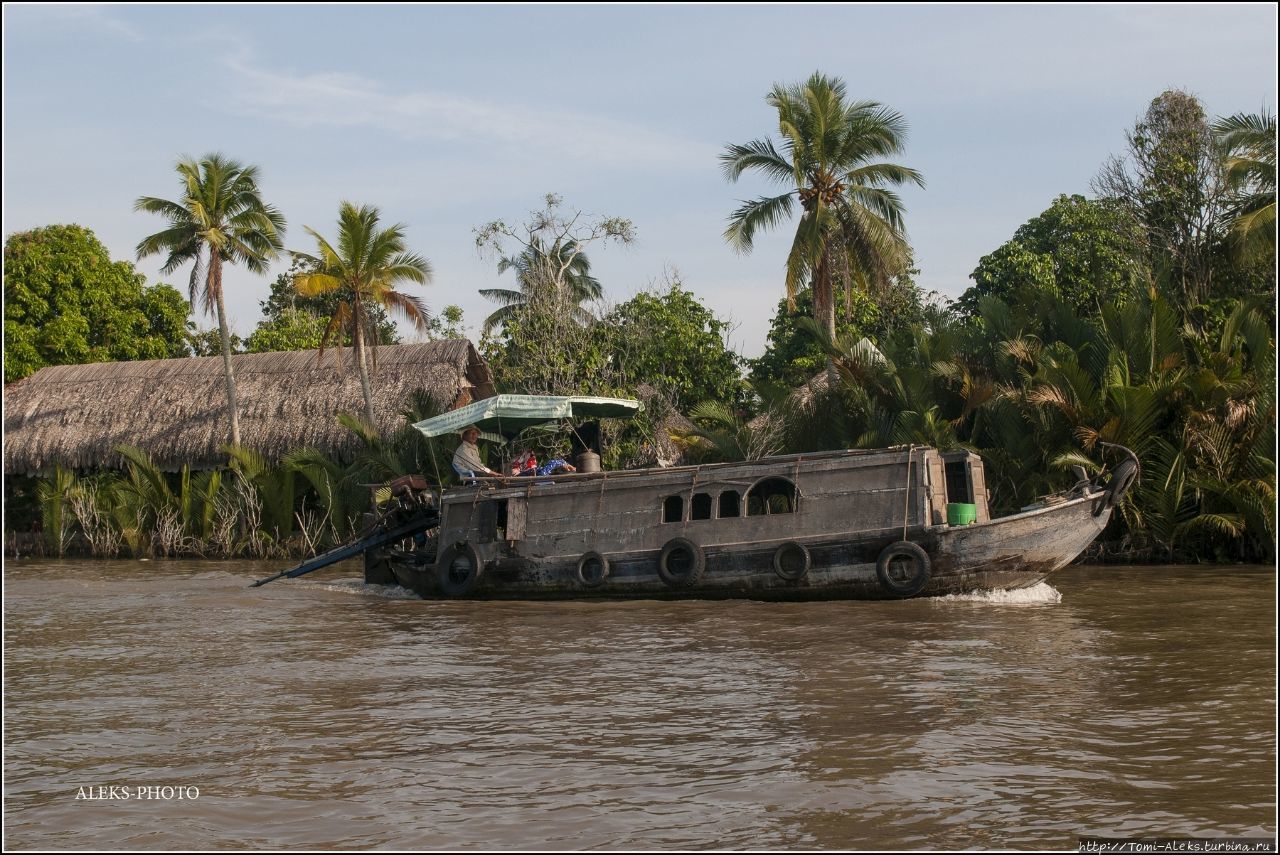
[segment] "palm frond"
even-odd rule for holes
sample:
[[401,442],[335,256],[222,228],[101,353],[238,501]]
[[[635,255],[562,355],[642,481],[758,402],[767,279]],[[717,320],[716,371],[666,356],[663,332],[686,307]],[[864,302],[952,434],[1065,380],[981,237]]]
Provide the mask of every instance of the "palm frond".
[[922,188],[926,187],[923,175],[915,169],[895,164],[885,163],[875,163],[856,166],[844,173],[844,183],[852,185],[865,185],[869,187],[879,187],[885,184],[901,185],[907,183],[913,183]]
[[738,253],[749,253],[753,247],[754,236],[757,230],[773,228],[790,217],[793,205],[792,194],[788,193],[777,196],[763,197],[749,201],[744,201],[730,217],[730,224],[724,234],[725,238]]
[[[426,304],[418,297],[390,290],[382,295],[381,301],[383,305],[408,321],[419,331],[424,332],[430,330],[430,312]],[[376,334],[370,339],[376,342]]]
[[727,180],[736,182],[743,172],[750,170],[758,170],[776,182],[785,184],[794,180],[796,175],[793,165],[777,151],[771,140],[755,140],[741,145],[728,145],[725,153],[721,155],[722,172]]
[[294,277],[294,285],[299,295],[306,297],[315,296],[339,290],[343,287],[343,281],[337,277],[327,273],[312,272],[308,273],[300,273]]

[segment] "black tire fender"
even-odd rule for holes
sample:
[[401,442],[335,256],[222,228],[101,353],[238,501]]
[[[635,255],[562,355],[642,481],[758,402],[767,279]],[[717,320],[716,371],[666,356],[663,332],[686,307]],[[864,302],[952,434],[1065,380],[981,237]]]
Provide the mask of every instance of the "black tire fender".
[[787,581],[799,581],[807,575],[811,565],[811,558],[810,551],[802,544],[793,541],[781,544],[775,551],[773,557],[773,569],[778,576]]
[[465,596],[473,590],[483,574],[484,564],[475,546],[465,542],[459,542],[451,545],[443,552],[437,562],[436,575],[441,591],[447,596]]
[[610,564],[607,558],[599,552],[589,551],[579,558],[576,567],[576,574],[579,581],[584,587],[593,588],[600,586],[607,580],[610,572]]
[[678,536],[667,542],[662,548],[658,563],[658,574],[664,583],[673,588],[693,586],[700,580],[706,569],[705,553],[701,547],[692,541]]
[[[931,577],[931,561],[926,551],[920,545],[907,541],[899,541],[886,546],[881,552],[877,560],[876,571],[881,586],[889,593],[896,597],[904,598],[916,595],[927,585]],[[904,567],[907,569],[905,575],[897,571]]]
[[1122,499],[1132,485],[1138,474],[1140,468],[1138,462],[1132,458],[1127,458],[1119,463],[1106,484],[1103,495],[1096,501],[1093,510],[1093,516],[1097,517],[1113,509]]
[[1119,503],[1132,485],[1137,476],[1139,468],[1138,462],[1130,458],[1119,463],[1107,486],[1106,505],[1109,509]]

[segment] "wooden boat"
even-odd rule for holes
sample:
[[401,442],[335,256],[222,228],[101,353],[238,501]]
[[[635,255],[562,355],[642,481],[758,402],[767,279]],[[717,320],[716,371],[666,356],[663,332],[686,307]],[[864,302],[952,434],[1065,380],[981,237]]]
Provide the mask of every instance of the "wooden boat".
[[[1028,587],[1075,559],[1101,532],[1138,471],[1132,454],[1107,475],[1088,479],[1080,468],[1076,485],[1007,517],[990,518],[983,462],[978,455],[921,447],[781,455],[747,462],[531,477],[490,478],[436,492],[422,479],[407,478],[393,484],[396,502],[370,529],[384,532],[353,546],[364,552],[366,582],[403,585],[424,597],[511,598],[621,598],[882,599]],[[476,416],[502,407],[493,399],[419,425],[429,436],[477,422],[488,432],[502,419]],[[948,523],[948,505],[973,505],[972,524]],[[517,401],[526,421],[537,421],[536,408]],[[571,399],[599,403],[611,399]]]

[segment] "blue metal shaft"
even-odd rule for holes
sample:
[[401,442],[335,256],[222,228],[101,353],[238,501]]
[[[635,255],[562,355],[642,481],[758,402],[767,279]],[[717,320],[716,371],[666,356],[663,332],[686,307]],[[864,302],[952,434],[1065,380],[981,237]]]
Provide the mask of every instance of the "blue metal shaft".
[[433,510],[421,514],[410,520],[390,529],[372,534],[354,542],[340,546],[305,561],[295,567],[272,576],[252,583],[249,587],[257,587],[280,578],[295,578],[355,556],[365,551],[429,529],[439,524],[439,514]]

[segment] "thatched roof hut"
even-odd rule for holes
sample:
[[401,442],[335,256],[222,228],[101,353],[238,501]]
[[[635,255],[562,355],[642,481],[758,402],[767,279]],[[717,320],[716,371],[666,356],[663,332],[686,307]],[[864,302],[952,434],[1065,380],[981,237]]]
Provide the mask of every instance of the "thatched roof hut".
[[[34,474],[58,465],[74,469],[110,468],[121,464],[113,449],[120,444],[138,446],[163,468],[212,468],[226,462],[217,449],[229,441],[222,357],[212,357],[45,367],[30,377],[4,387],[4,473]],[[359,379],[346,351],[329,350],[319,362],[315,350],[233,356],[242,443],[272,460],[293,449],[311,447],[341,456],[356,449],[357,439],[334,419],[337,412],[364,413]],[[444,410],[495,394],[490,370],[469,340],[449,340],[420,344],[378,347],[376,371],[372,375],[374,413],[379,428],[386,436],[404,424],[403,414],[418,389],[427,394]]]

